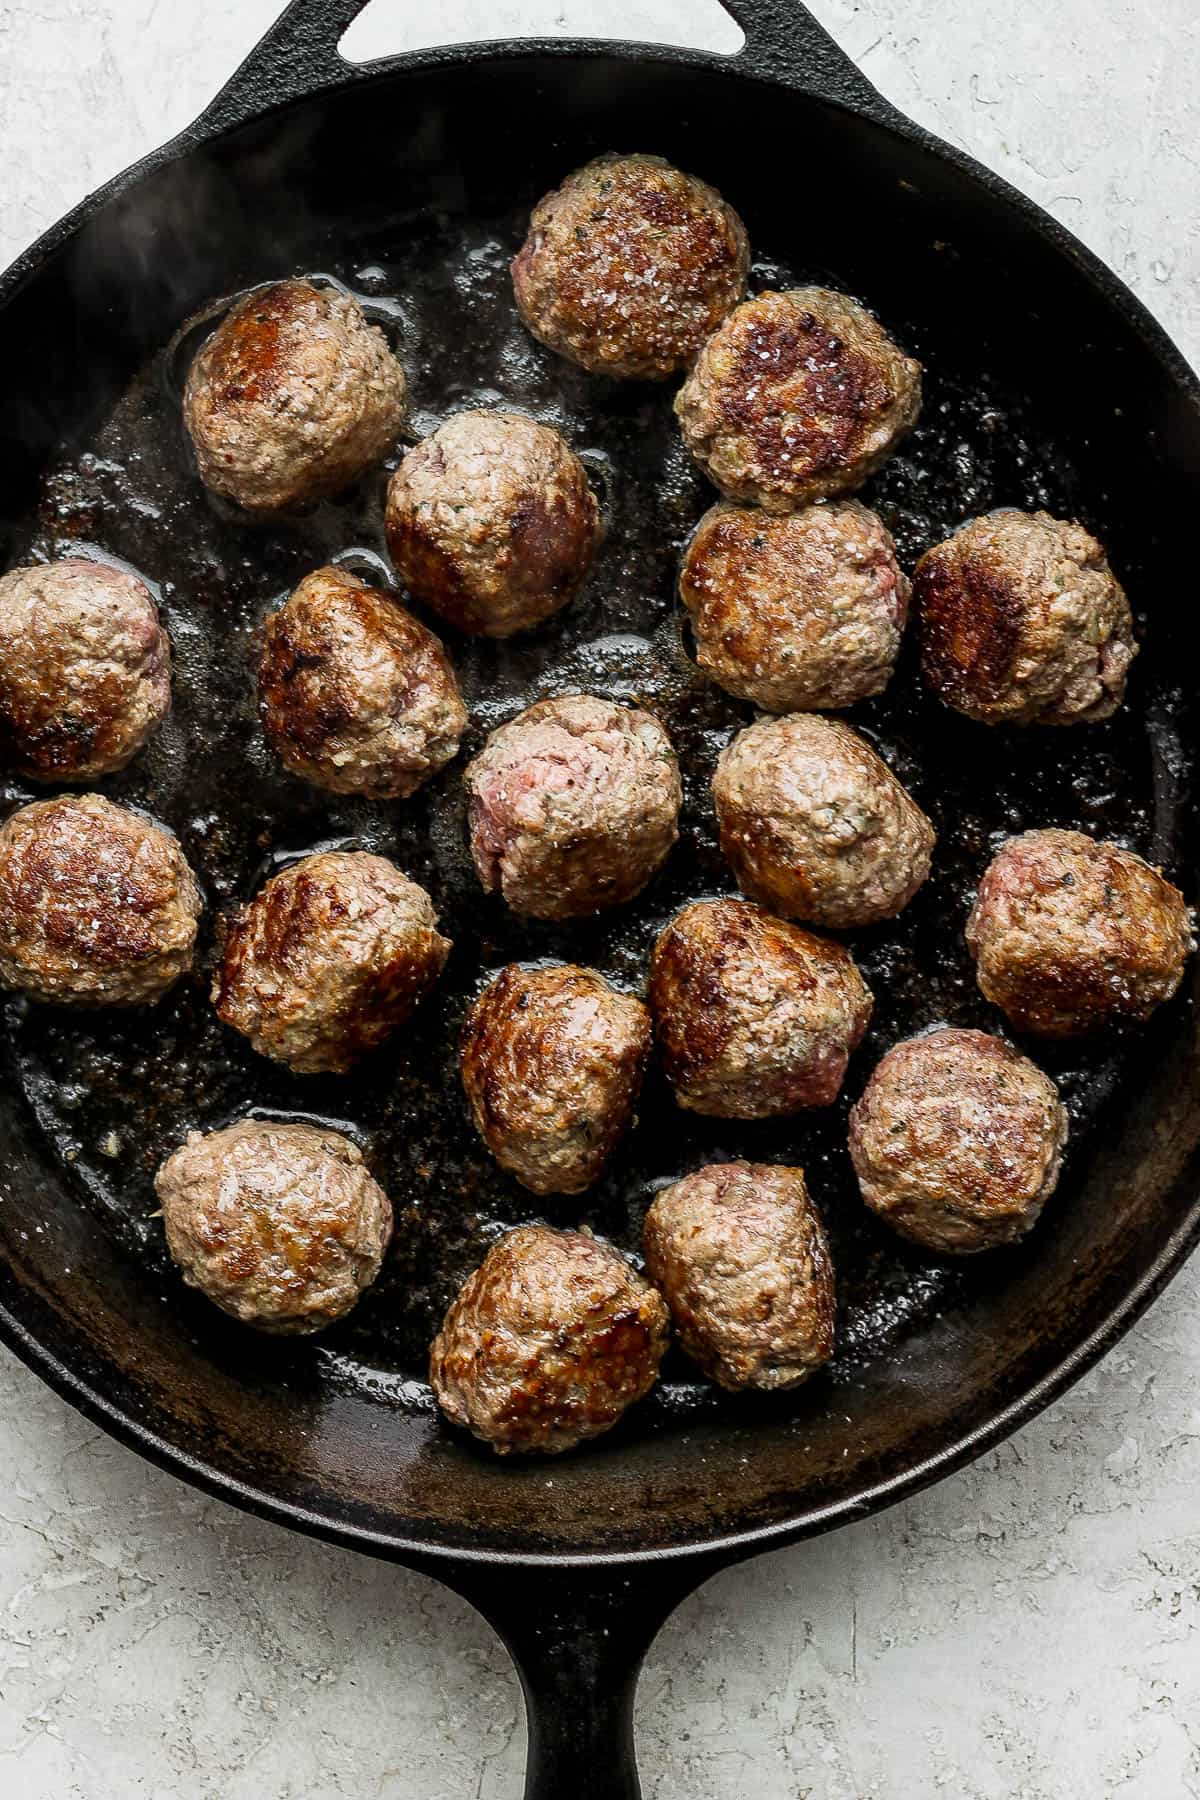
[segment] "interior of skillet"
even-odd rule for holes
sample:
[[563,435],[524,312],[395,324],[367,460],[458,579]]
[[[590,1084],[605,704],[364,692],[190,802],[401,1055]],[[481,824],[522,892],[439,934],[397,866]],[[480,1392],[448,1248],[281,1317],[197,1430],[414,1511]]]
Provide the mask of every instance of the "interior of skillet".
[[[1055,1366],[1139,1280],[1188,1213],[1200,1113],[1192,1003],[1184,997],[1145,1030],[1082,1049],[1034,1049],[1068,1096],[1074,1136],[1061,1189],[1025,1246],[953,1265],[905,1248],[860,1206],[845,1153],[845,1112],[887,1044],[937,1020],[997,1026],[975,990],[960,934],[972,887],[996,842],[1027,825],[1071,825],[1118,838],[1180,876],[1190,868],[1194,526],[1200,495],[1197,422],[1150,348],[1079,270],[971,178],[835,110],[703,69],[535,57],[395,76],[292,111],[144,180],[96,216],[10,303],[0,327],[0,554],[6,562],[82,548],[126,559],[158,585],[176,654],[176,709],[158,741],[104,791],[148,808],[178,831],[210,901],[201,965],[171,999],[148,1014],[77,1016],[6,1004],[1,1297],[17,1321],[141,1436],[338,1530],[507,1549],[611,1550],[700,1539],[841,1505],[961,1439]],[[683,454],[670,412],[671,387],[620,386],[587,377],[534,344],[517,321],[506,270],[534,198],[575,165],[601,149],[655,150],[714,182],[746,218],[755,252],[755,287],[816,278],[859,295],[927,366],[924,421],[863,496],[886,518],[906,562],[968,515],[1005,502],[1079,516],[1105,540],[1146,635],[1126,710],[1101,727],[1019,733],[969,725],[922,698],[909,657],[886,695],[850,715],[912,786],[941,833],[934,879],[898,923],[852,937],[878,1006],[839,1107],[760,1126],[691,1119],[651,1079],[636,1129],[598,1190],[540,1213],[635,1245],[647,1197],[661,1181],[730,1154],[802,1163],[830,1225],[839,1277],[840,1352],[829,1374],[775,1401],[723,1398],[671,1360],[658,1393],[594,1448],[552,1464],[500,1464],[439,1425],[423,1382],[425,1350],[449,1294],[503,1228],[540,1212],[473,1141],[457,1082],[455,1044],[463,1010],[485,975],[512,958],[570,957],[636,986],[655,930],[684,899],[732,887],[716,849],[707,786],[715,756],[749,712],[698,678],[679,628],[673,576],[681,543],[712,497]],[[559,425],[583,454],[604,497],[609,536],[589,587],[560,619],[508,645],[448,638],[474,717],[466,751],[535,696],[581,688],[645,702],[664,719],[683,757],[687,789],[683,840],[665,873],[631,909],[569,929],[522,923],[482,897],[465,851],[459,763],[412,802],[378,807],[325,796],[284,775],[255,725],[252,655],[256,625],[303,573],[335,556],[380,572],[383,472],[341,502],[279,526],[248,525],[208,500],[190,466],[178,419],[178,387],[195,334],[168,348],[177,327],[219,295],[296,271],[345,281],[393,335],[408,372],[419,434],[459,407],[505,402]],[[217,1126],[249,1109],[330,1119],[359,1136],[396,1204],[397,1236],[382,1279],[347,1323],[316,1342],[274,1343],[236,1327],[184,1289],[167,1262],[151,1184],[155,1166],[190,1126]],[[206,997],[213,914],[250,895],[277,861],[331,843],[383,850],[432,890],[456,949],[444,984],[400,1042],[346,1079],[289,1077],[216,1025]]]

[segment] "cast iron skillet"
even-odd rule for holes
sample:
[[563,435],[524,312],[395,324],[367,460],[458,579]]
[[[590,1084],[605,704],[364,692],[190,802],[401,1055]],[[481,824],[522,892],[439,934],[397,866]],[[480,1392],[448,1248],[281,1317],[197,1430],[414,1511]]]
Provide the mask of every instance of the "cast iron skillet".
[[[1104,534],[1147,633],[1129,708],[1113,723],[1076,732],[989,733],[922,703],[911,669],[856,718],[914,783],[940,825],[939,876],[897,927],[854,940],[880,1001],[873,1036],[851,1075],[851,1098],[887,1041],[938,1018],[990,1024],[960,949],[968,893],[994,843],[1023,824],[1078,824],[1128,841],[1191,885],[1195,524],[1200,508],[1200,391],[1183,361],[1133,296],[1075,241],[1002,182],[899,117],[792,0],[727,0],[748,38],[737,58],[588,42],[474,46],[353,70],[335,48],[361,0],[296,0],[199,122],[55,227],[0,284],[0,558],[55,554],[71,544],[133,561],[158,582],[177,651],[177,709],[159,744],[107,790],[159,813],[179,831],[216,908],[252,891],[272,861],[330,840],[383,847],[433,886],[459,948],[444,992],[406,1042],[349,1083],[289,1081],[214,1027],[201,973],[143,1020],[58,1018],[9,1002],[0,1101],[0,1336],[64,1395],[121,1439],[196,1484],[272,1519],[433,1573],[476,1603],[514,1652],[530,1706],[530,1796],[636,1796],[632,1698],[642,1652],[679,1598],[722,1564],[866,1514],[955,1469],[1043,1407],[1121,1334],[1180,1265],[1199,1233],[1200,1072],[1189,996],[1130,1038],[1041,1056],[1065,1087],[1075,1130],[1067,1177],[1042,1226],[1023,1248],[952,1268],[904,1249],[863,1215],[845,1166],[844,1107],[821,1119],[742,1129],[684,1121],[652,1082],[632,1143],[583,1217],[629,1245],[653,1185],[723,1153],[801,1159],[830,1218],[839,1268],[842,1338],[831,1374],[778,1402],[724,1401],[672,1363],[659,1394],[592,1451],[551,1464],[502,1465],[439,1425],[420,1377],[433,1318],[495,1233],[531,1210],[471,1141],[453,1085],[453,1031],[480,972],[518,955],[571,954],[636,983],[654,927],[685,896],[730,885],[712,840],[704,774],[745,713],[698,680],[676,626],[671,584],[678,547],[707,499],[671,428],[668,393],[594,383],[534,347],[514,320],[505,267],[533,198],[592,152],[651,148],[713,180],[748,217],[760,284],[816,275],[858,291],[928,363],[927,416],[911,445],[870,488],[908,558],[971,512],[1006,501],[1078,514]],[[507,399],[562,423],[584,448],[609,512],[610,540],[591,590],[562,621],[514,647],[455,644],[480,736],[535,694],[581,686],[645,699],[665,716],[692,770],[683,843],[666,876],[629,915],[572,933],[531,932],[482,902],[463,859],[457,780],[390,812],[321,799],[284,776],[262,752],[247,671],[253,628],[283,589],[325,556],[378,568],[380,485],[270,533],[215,509],[198,488],[177,429],[178,378],[193,336],[163,353],[180,323],[219,295],[295,270],[350,282],[396,335],[413,379],[419,430],[458,405]],[[331,1116],[359,1134],[397,1201],[398,1237],[387,1275],[350,1324],[317,1345],[264,1345],[184,1293],[165,1261],[150,1183],[156,1161],[190,1124],[218,1124],[248,1108]]]

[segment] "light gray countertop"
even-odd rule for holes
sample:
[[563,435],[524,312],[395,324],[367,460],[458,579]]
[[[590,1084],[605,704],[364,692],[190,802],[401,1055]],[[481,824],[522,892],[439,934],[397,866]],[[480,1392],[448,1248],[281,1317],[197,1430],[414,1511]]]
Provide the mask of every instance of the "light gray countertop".
[[[1167,1800],[1200,1793],[1200,1267],[1192,1268],[1097,1372],[1015,1438],[939,1488],[876,1519],[717,1578],[678,1612],[652,1651],[639,1695],[639,1738],[646,1790],[658,1800],[897,1800],[943,1793],[959,1800]],[[432,1582],[293,1537],[199,1496],[96,1432],[6,1354],[0,1354],[0,1793],[28,1800],[463,1800],[516,1800],[523,1757],[522,1703],[504,1652],[477,1616]],[[900,107],[1004,173],[1089,242],[1150,304],[1194,361],[1200,360],[1200,20],[1194,0],[1010,0],[996,7],[974,0],[813,0],[813,9]],[[277,0],[0,0],[0,265],[94,185],[190,120],[278,10]],[[376,0],[364,51],[440,38],[555,30],[736,43],[715,0]]]

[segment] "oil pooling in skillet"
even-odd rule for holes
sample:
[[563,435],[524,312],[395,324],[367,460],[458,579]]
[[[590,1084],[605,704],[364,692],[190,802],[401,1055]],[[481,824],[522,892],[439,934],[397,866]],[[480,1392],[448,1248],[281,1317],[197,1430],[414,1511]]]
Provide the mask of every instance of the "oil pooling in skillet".
[[[210,901],[197,972],[148,1015],[62,1016],[8,1002],[16,1069],[45,1132],[106,1227],[173,1287],[151,1191],[154,1170],[189,1128],[210,1129],[249,1109],[319,1118],[353,1130],[396,1203],[397,1235],[382,1277],[349,1321],[321,1342],[272,1353],[321,1358],[340,1380],[422,1406],[426,1350],[449,1294],[506,1226],[532,1216],[532,1201],[499,1173],[468,1127],[455,1062],[461,1017],[486,976],[508,960],[559,956],[593,965],[622,985],[640,988],[654,934],[684,900],[733,887],[717,849],[708,783],[717,755],[751,712],[701,679],[689,660],[674,589],[679,550],[712,496],[680,445],[667,387],[617,386],[589,378],[533,343],[516,317],[506,265],[524,230],[524,209],[487,220],[433,219],[414,229],[398,262],[393,244],[361,241],[344,267],[315,251],[311,267],[351,287],[396,346],[410,378],[413,434],[424,435],[455,409],[506,404],[560,427],[583,458],[605,505],[607,536],[590,583],[565,613],[531,635],[502,643],[447,637],[473,718],[460,761],[409,802],[384,807],[322,794],[287,776],[262,744],[252,673],[258,625],[304,574],[335,558],[376,581],[388,567],[382,524],[385,469],[348,496],[289,522],[251,524],[199,488],[178,417],[179,389],[199,332],[189,327],[143,371],[87,453],[48,475],[38,516],[27,520],[16,551],[45,557],[77,550],[123,558],[158,585],[176,661],[175,711],[151,747],[104,791],[144,807],[178,831]],[[899,1036],[937,1021],[994,1025],[975,988],[960,933],[975,881],[996,842],[1013,831],[1045,822],[1101,831],[1157,858],[1167,846],[1178,793],[1169,709],[1145,717],[1136,676],[1129,708],[1107,724],[1071,734],[1008,733],[971,726],[921,697],[909,651],[889,692],[851,714],[935,819],[940,838],[934,878],[897,924],[855,934],[851,943],[878,1000],[870,1036],[852,1065],[844,1100],[828,1112],[744,1127],[679,1113],[652,1077],[635,1130],[597,1191],[546,1211],[554,1223],[587,1223],[632,1249],[653,1188],[707,1161],[736,1156],[801,1163],[831,1229],[842,1314],[834,1380],[852,1380],[858,1358],[889,1352],[928,1313],[968,1303],[978,1274],[907,1250],[862,1209],[845,1152],[845,1114],[882,1050]],[[466,848],[460,769],[491,729],[538,697],[579,688],[649,706],[670,730],[686,773],[683,839],[666,869],[634,906],[595,922],[561,929],[521,921],[482,897]],[[248,897],[280,860],[335,844],[386,853],[432,891],[455,949],[442,987],[401,1040],[346,1079],[289,1077],[216,1024],[207,996],[214,915]],[[864,494],[894,532],[904,565],[967,516],[998,503],[1076,513],[1080,496],[1065,456],[1008,397],[944,367],[914,320],[885,321],[928,366],[924,421]],[[1118,1079],[1128,1043],[1106,1040],[1042,1055],[1070,1102],[1076,1144]],[[735,1404],[692,1382],[678,1362],[643,1417]],[[838,279],[836,271],[758,263],[752,288]],[[1071,1199],[1069,1177],[1042,1227]],[[179,1294],[199,1323],[202,1303]]]

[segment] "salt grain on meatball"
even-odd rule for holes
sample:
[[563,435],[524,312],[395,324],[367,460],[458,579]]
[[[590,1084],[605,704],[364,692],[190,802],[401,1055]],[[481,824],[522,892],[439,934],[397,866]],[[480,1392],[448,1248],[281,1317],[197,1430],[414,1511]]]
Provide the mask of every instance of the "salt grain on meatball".
[[392,1210],[386,1195],[367,1170],[357,1146],[340,1133],[302,1123],[247,1120],[208,1134],[193,1132],[161,1168],[155,1182],[170,1252],[187,1282],[233,1318],[272,1334],[305,1334],[318,1331],[346,1315],[377,1277],[392,1230]]
[[782,292],[766,292],[740,305],[706,343],[674,403],[685,442],[700,467],[726,497],[781,512],[856,490],[884,462],[918,416],[921,400],[921,365],[902,353],[872,315],[845,294],[816,287]]
[[915,578],[924,680],[946,703],[973,719],[988,723],[1068,725],[1106,719],[1120,706],[1136,648],[1129,604],[1099,542],[1079,524],[1005,508],[975,519],[919,559]]
[[438,1403],[452,1423],[464,1426],[499,1453],[559,1454],[610,1429],[654,1385],[669,1336],[667,1308],[658,1292],[614,1249],[583,1233],[530,1225],[511,1231],[468,1279],[450,1307],[431,1351],[430,1380]]
[[517,304],[527,328],[547,346],[590,371],[628,379],[664,379],[686,365],[744,292],[749,264],[748,240],[740,218],[712,187],[655,156],[609,154],[578,169],[534,208],[526,241],[511,268]]
[[152,595],[143,582],[126,570],[80,558],[15,569],[0,579],[0,757],[21,775],[37,781],[91,781],[124,768],[163,721],[171,702],[170,649]]
[[191,966],[202,903],[200,890],[174,835],[144,817],[94,794],[62,796],[21,807],[0,826],[0,985],[51,1004],[91,1008],[140,1006],[157,1001]]
[[462,1079],[476,1127],[500,1165],[534,1193],[578,1194],[597,1181],[632,1118],[650,1045],[650,1019],[642,1002],[613,988],[594,971],[571,965],[524,968],[513,964],[495,978],[471,1008],[462,1037]]
[[685,554],[680,579],[681,596],[690,616],[700,666],[731,694],[774,712],[840,709],[881,692],[891,677],[907,617],[909,582],[897,564],[892,538],[875,514],[853,500],[777,515],[720,502],[702,518]]
[[1186,961],[1195,947],[1191,913],[1181,892],[1137,854],[1072,830],[1046,829],[1027,832],[1005,842],[984,874],[965,932],[981,990],[1019,1029],[1052,1038],[1068,1038],[1094,1031],[1115,1020],[1143,1020],[1178,990]]
[[646,1217],[643,1240],[647,1272],[666,1297],[681,1346],[709,1377],[725,1389],[779,1391],[798,1387],[831,1357],[834,1343],[835,1299],[833,1267],[824,1228],[798,1168],[736,1162],[706,1167],[658,1193]]
[[832,1104],[838,1095],[851,1053],[862,1040],[872,1011],[872,995],[844,946],[783,922],[751,903],[735,898],[689,904],[671,921],[656,941],[651,962],[650,1003],[662,1065],[680,1106],[705,1115],[746,1119],[764,1118]]
[[928,819],[882,759],[849,725],[813,714],[798,714],[758,722],[742,731],[719,758],[713,784],[722,848],[743,891],[781,914],[829,928],[848,929],[891,918],[906,907],[928,876],[936,836]]
[[588,575],[601,534],[599,509],[582,463],[557,431],[517,413],[479,410],[457,413],[406,455],[389,486],[386,518],[389,549],[400,580],[412,595],[458,629],[500,639],[541,624],[573,598]]
[[659,722],[643,710],[587,695],[572,694],[539,702],[494,733],[466,773],[473,858],[485,891],[499,892],[514,911],[550,921],[590,915],[633,898],[659,869],[677,840],[681,787],[678,765],[668,737]]
[[407,1019],[437,981],[452,946],[437,930],[437,916],[429,894],[384,858],[360,852],[330,852],[313,855],[283,869],[229,923],[211,994],[221,1020],[247,1037],[256,1050],[299,1073],[344,1072],[384,1042]]
[[1068,1132],[1067,1114],[1053,1082],[1017,1050],[995,1037],[976,1030],[944,1029],[897,1044],[881,1061],[850,1116],[850,1151],[865,1203],[907,1237],[941,1254],[972,1253],[1015,1241],[1033,1226],[1057,1183]]
[[370,325],[357,301],[338,289],[292,279],[254,290],[235,305],[202,346],[189,371],[184,398],[184,418],[194,446],[201,478],[210,489],[254,513],[272,513],[296,509],[338,493],[383,459],[397,439],[405,418],[406,386],[403,373],[382,332]]
[[435,635],[387,595],[340,568],[325,567],[308,576],[265,625],[258,675],[260,717],[268,740],[289,771],[328,791],[378,799],[407,798],[456,755],[468,718],[449,657]]

